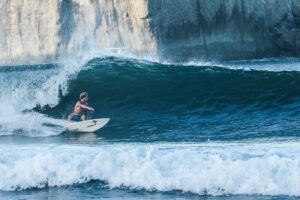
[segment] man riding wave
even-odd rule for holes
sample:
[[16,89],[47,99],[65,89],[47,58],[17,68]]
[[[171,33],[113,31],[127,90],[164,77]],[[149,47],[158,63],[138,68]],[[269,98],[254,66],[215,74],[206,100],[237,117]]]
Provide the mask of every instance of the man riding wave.
[[68,120],[73,121],[80,122],[78,121],[83,121],[87,119],[87,111],[94,111],[94,108],[88,106],[88,93],[86,92],[82,92],[80,95],[79,100],[75,105],[74,110],[72,114],[68,116]]

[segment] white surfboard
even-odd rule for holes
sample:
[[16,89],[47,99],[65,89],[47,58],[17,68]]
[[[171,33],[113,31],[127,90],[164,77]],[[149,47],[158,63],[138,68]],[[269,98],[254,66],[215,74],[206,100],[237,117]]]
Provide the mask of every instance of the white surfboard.
[[96,119],[88,120],[80,122],[76,122],[72,123],[69,125],[65,127],[66,131],[75,132],[94,132],[105,126],[110,120],[110,118],[103,118],[99,119]]

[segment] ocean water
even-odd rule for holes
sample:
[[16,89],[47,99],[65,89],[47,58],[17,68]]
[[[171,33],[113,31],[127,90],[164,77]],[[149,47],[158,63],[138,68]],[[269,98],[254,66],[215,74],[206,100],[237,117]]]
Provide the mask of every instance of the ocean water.
[[[178,64],[160,63],[133,59],[113,57],[104,57],[85,60],[80,59],[61,63],[29,66],[0,66],[0,199],[179,199],[221,199],[298,199],[300,195],[300,60],[293,58],[251,60],[224,62],[194,62]],[[90,98],[90,105],[95,108],[95,112],[89,114],[90,118],[111,117],[110,123],[96,133],[65,133],[63,127],[69,123],[66,119],[82,91],[88,91]]]

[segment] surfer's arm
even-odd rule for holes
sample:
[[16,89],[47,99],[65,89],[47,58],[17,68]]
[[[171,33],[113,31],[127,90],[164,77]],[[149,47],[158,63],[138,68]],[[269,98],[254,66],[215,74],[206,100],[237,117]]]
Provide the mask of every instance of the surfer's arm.
[[80,103],[79,106],[82,108],[92,111],[94,111],[94,108],[84,105]]

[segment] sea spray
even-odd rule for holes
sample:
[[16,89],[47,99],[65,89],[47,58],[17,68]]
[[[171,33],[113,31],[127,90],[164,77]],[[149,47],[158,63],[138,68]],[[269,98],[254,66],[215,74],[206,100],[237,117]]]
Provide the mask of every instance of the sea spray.
[[0,109],[4,111],[0,113],[0,119],[1,123],[0,130],[0,135],[10,135],[14,134],[32,136],[42,136],[57,135],[62,131],[61,128],[55,129],[43,126],[44,123],[55,123],[63,126],[65,122],[53,119],[46,116],[32,111],[33,108],[38,107],[48,106],[52,107],[58,104],[61,96],[66,95],[68,91],[68,81],[75,78],[79,71],[82,69],[89,58],[89,56],[79,56],[81,57],[66,60],[62,59],[62,62],[57,64],[48,64],[29,66],[2,67],[0,74],[0,88],[1,92],[0,97],[1,104]]

